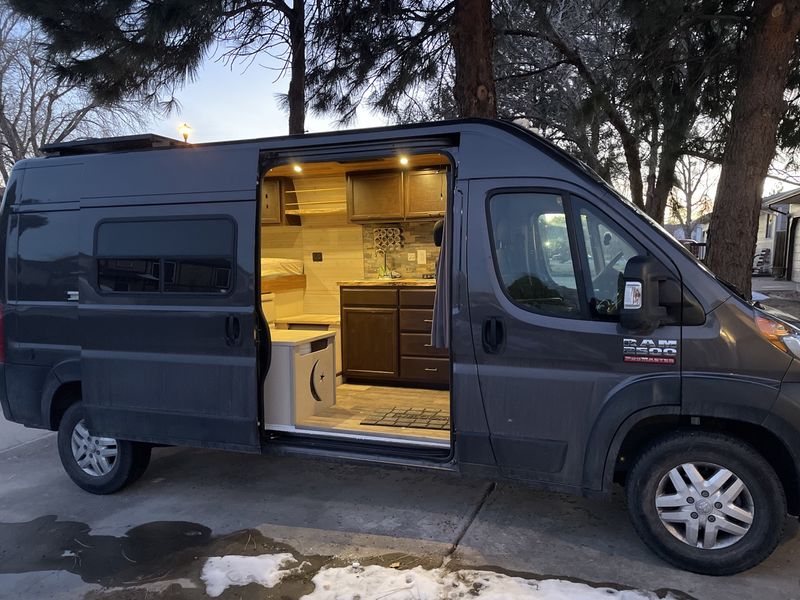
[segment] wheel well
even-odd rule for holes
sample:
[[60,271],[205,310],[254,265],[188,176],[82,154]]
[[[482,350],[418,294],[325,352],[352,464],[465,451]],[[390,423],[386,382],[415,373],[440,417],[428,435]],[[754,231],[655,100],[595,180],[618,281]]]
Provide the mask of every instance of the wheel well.
[[616,458],[614,470],[614,481],[624,485],[627,477],[627,473],[636,457],[654,440],[677,429],[703,430],[726,434],[737,438],[751,445],[768,461],[775,471],[784,488],[790,514],[796,515],[800,514],[800,480],[794,460],[783,442],[769,430],[761,426],[744,422],[718,418],[681,416],[674,415],[647,418],[638,423],[626,434]]
[[61,419],[68,408],[81,399],[81,386],[80,382],[75,381],[64,383],[55,391],[50,407],[49,424],[51,430],[57,430],[59,426]]

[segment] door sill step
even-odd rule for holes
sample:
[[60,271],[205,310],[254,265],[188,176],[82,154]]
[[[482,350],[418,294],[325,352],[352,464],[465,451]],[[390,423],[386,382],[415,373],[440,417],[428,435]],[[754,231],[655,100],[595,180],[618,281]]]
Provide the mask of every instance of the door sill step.
[[336,431],[329,429],[321,429],[281,425],[267,425],[265,428],[268,435],[272,432],[288,433],[306,437],[310,436],[338,440],[336,441],[347,440],[389,445],[400,445],[408,447],[439,449],[450,449],[450,441],[425,440],[405,438],[401,436],[384,436],[379,434],[347,431]]

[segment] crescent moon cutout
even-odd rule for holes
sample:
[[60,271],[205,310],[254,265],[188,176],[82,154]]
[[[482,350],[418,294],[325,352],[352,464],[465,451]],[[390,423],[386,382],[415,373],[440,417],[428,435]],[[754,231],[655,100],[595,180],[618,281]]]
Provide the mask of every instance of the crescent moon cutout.
[[309,384],[311,393],[314,399],[318,402],[322,402],[322,398],[319,395],[316,390],[314,381],[315,377],[315,371],[319,363],[318,359],[314,364],[311,371]]

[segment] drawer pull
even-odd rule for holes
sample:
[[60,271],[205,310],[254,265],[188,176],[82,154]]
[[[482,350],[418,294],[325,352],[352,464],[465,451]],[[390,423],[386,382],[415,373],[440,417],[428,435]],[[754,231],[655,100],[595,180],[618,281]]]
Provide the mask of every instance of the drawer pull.
[[431,323],[432,325],[433,320],[431,319],[424,319],[423,323],[424,322],[427,323]]
[[427,372],[438,372],[438,368],[425,368],[424,370]]
[[426,348],[428,348],[432,347],[432,344],[424,344],[425,349]]

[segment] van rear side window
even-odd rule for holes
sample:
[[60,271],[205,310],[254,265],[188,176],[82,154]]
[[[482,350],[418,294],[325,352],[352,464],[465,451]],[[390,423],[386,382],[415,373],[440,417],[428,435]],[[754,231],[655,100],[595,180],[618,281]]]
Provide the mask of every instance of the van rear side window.
[[79,269],[77,251],[78,211],[74,210],[31,213],[21,213],[19,217],[17,299],[27,301],[54,301],[63,302],[68,300],[68,292],[76,289]]
[[109,221],[99,224],[96,233],[95,255],[97,260],[98,286],[101,292],[134,293],[176,293],[223,294],[232,290],[235,259],[235,225],[230,219],[198,219],[132,220]]

